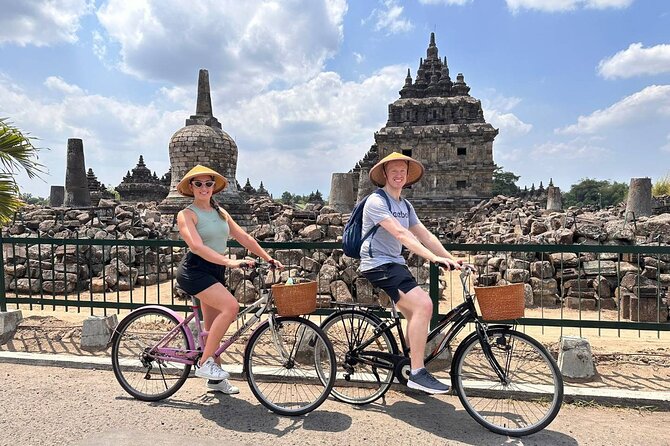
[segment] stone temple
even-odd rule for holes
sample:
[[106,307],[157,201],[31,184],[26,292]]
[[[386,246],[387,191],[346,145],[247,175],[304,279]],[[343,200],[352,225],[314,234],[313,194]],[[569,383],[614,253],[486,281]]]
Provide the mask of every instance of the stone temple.
[[371,184],[367,178],[369,169],[379,160],[392,152],[400,152],[421,161],[426,169],[424,178],[403,193],[412,203],[421,217],[435,218],[453,215],[467,209],[492,196],[494,163],[493,158],[493,142],[499,131],[485,121],[480,101],[469,95],[470,88],[465,82],[463,74],[459,73],[454,83],[451,78],[446,58],[440,59],[434,33],[431,33],[426,58],[421,60],[414,81],[409,70],[398,99],[388,106],[388,122],[375,135],[375,142],[370,150],[352,171],[354,182],[354,197],[360,198],[370,191]]
[[196,113],[186,120],[185,126],[174,133],[169,144],[169,153],[171,168],[171,181],[169,193],[165,199],[160,203],[159,208],[162,212],[174,213],[182,209],[192,202],[192,198],[184,197],[177,192],[176,187],[183,176],[195,165],[200,164],[211,168],[225,176],[229,182],[228,187],[214,197],[235,219],[241,226],[246,226],[250,223],[251,211],[249,207],[244,201],[237,186],[236,173],[238,154],[238,149],[234,140],[225,132],[217,118],[213,116],[208,71],[201,68],[199,72]]

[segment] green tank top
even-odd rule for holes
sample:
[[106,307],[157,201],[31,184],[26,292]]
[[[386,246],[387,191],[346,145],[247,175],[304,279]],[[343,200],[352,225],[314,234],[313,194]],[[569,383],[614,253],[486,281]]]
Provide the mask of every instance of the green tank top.
[[219,253],[223,254],[227,247],[227,242],[230,232],[228,223],[220,216],[216,210],[206,211],[200,209],[191,203],[187,208],[194,212],[197,217],[196,229],[202,240],[205,245]]

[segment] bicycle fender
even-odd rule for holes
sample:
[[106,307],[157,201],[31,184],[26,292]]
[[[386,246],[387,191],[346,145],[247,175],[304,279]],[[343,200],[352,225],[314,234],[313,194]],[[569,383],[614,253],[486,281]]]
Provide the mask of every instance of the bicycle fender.
[[[113,343],[118,335],[117,327],[124,323],[124,321],[132,316],[137,312],[141,310],[147,309],[151,309],[160,310],[169,314],[172,316],[180,323],[184,321],[183,317],[174,311],[169,308],[159,305],[148,305],[140,307],[134,310],[123,318],[117,325],[112,332],[110,338],[109,343]],[[186,334],[190,349],[194,349],[196,344],[192,333],[190,328],[185,324],[184,329]]]
[[[460,343],[453,355],[454,359],[458,357],[462,352],[462,351],[468,343],[467,341],[470,341],[470,339],[478,336],[478,333],[476,331],[471,333],[465,338]],[[492,325],[487,327],[488,330],[499,329],[508,330],[512,330],[512,325],[498,324]],[[452,360],[452,364],[454,363]]]

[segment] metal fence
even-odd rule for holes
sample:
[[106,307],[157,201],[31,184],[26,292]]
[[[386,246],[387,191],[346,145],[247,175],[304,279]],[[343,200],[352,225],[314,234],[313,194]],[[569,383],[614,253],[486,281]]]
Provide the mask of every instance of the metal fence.
[[[526,283],[526,316],[517,323],[527,326],[585,328],[644,331],[660,333],[670,330],[668,319],[668,289],[670,285],[670,246],[657,246],[446,244],[446,248],[478,267],[477,284],[490,285],[501,280]],[[3,237],[0,258],[4,271],[0,276],[0,311],[14,308],[88,311],[91,315],[124,312],[149,303],[169,306],[178,311],[187,311],[188,307],[174,292],[176,270],[185,250],[185,242],[176,240],[154,240],[19,238]],[[339,266],[337,277],[344,280],[355,300],[357,294],[355,264],[351,259],[342,260],[339,242],[261,242],[263,247],[283,256],[282,261],[288,269],[297,269],[317,280],[324,279],[321,267],[328,258],[334,257]],[[422,259],[412,259],[410,264],[420,284],[428,289],[434,303],[434,320],[462,301],[462,293],[455,272],[441,275],[437,267],[424,268]],[[231,241],[231,253],[244,256],[247,251]],[[319,308],[318,314],[328,314],[331,309]],[[330,293],[323,289],[326,301]]]

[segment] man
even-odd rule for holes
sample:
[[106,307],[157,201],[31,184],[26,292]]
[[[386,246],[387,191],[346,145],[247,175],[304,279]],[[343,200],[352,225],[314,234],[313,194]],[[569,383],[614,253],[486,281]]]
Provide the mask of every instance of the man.
[[370,195],[364,206],[362,234],[366,234],[376,225],[380,226],[376,233],[365,240],[361,247],[361,273],[374,285],[384,290],[391,298],[407,320],[407,338],[410,349],[411,373],[408,382],[408,387],[434,394],[447,393],[450,387],[437,380],[424,368],[424,354],[430,320],[432,316],[432,302],[427,292],[420,288],[411,274],[401,253],[403,245],[412,252],[432,262],[452,268],[459,268],[457,261],[450,253],[446,251],[440,242],[419,220],[414,209],[408,201],[401,198],[402,189],[419,181],[424,173],[423,165],[410,157],[394,152],[379,161],[370,171],[369,175],[372,182],[383,189],[390,202],[390,209],[385,198],[375,193]]

